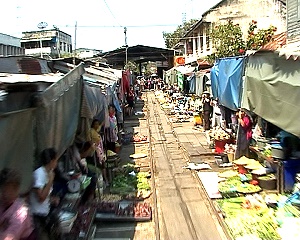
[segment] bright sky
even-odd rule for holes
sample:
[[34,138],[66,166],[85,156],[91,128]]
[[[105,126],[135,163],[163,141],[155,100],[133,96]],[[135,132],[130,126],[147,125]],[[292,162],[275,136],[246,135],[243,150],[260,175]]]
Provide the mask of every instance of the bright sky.
[[125,45],[125,40],[124,27],[127,27],[127,45],[133,46],[137,44],[155,47],[165,47],[162,32],[173,32],[182,22],[184,12],[187,20],[194,18],[200,19],[203,13],[221,0],[117,0],[86,0],[82,1],[60,0],[43,1],[39,0],[9,0],[3,3],[0,18],[1,23],[0,32],[6,34],[18,37],[21,37],[21,32],[39,30],[36,25],[40,22],[46,22],[50,30],[54,25],[72,36],[73,46],[75,42],[75,24],[77,21],[76,42],[76,48],[89,48],[110,51]]

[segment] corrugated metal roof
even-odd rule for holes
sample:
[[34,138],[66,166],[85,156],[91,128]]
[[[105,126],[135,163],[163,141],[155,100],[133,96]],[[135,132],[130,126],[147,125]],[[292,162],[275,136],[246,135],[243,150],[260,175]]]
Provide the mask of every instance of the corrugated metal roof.
[[246,55],[253,55],[257,53],[258,52],[271,51],[276,52],[280,55],[278,56],[285,56],[286,59],[300,60],[300,45],[299,48],[295,47],[291,47],[286,43],[287,39],[287,32],[283,32],[283,33],[278,34],[273,37],[273,41],[270,42],[265,45],[258,50],[247,50]]
[[53,73],[37,75],[19,74],[0,73],[0,83],[28,83],[43,82],[47,82],[52,83],[56,82],[62,78],[63,76],[63,74],[59,73]]
[[0,73],[4,73],[19,74],[19,73],[26,74],[37,74],[37,75],[50,73],[52,72],[49,67],[46,59],[37,58],[26,56],[9,56],[7,57],[0,57]]
[[263,46],[258,50],[261,50],[274,51],[280,48],[281,48],[286,45],[287,37],[287,32],[283,32],[279,34],[273,36],[272,41],[271,41]]

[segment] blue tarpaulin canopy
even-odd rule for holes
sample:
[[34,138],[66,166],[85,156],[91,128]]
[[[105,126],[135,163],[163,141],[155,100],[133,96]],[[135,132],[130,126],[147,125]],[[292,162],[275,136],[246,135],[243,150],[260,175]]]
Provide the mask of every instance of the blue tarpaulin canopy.
[[219,99],[219,103],[224,106],[232,110],[236,110],[240,107],[242,87],[242,76],[243,76],[245,57],[231,57],[229,58],[218,59],[215,64],[211,71],[211,84],[213,97]]

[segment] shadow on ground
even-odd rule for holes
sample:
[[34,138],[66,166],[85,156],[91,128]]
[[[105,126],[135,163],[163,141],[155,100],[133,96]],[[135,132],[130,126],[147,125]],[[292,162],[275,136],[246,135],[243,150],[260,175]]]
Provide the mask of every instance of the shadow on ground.
[[[112,222],[97,221],[97,227],[95,236],[94,240],[106,240],[111,239],[126,240],[130,240],[134,239],[136,232],[136,228],[137,222],[122,222],[110,221]],[[140,121],[145,119],[146,115],[143,112],[144,105],[145,103],[142,99],[138,99],[135,105],[134,114],[131,116],[124,116],[124,132],[130,132],[134,134],[138,133],[140,126]],[[136,148],[133,142],[130,142],[126,144],[122,144],[121,150],[119,154],[121,160],[119,164],[121,166],[128,163],[134,163],[133,159],[129,156],[135,153]],[[109,194],[109,187],[103,192]]]

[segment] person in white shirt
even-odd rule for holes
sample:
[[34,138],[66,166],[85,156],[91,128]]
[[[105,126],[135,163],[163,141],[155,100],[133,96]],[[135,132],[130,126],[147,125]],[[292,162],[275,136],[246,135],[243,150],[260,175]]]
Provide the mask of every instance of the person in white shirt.
[[29,200],[32,214],[33,214],[35,225],[38,230],[39,239],[51,239],[51,233],[47,222],[50,211],[51,204],[58,205],[59,199],[55,197],[51,198],[51,193],[53,184],[54,176],[55,176],[54,171],[57,165],[58,158],[56,150],[53,148],[49,148],[42,151],[41,156],[41,160],[42,166],[36,169],[33,173],[33,185]]

